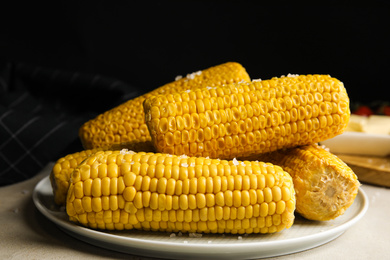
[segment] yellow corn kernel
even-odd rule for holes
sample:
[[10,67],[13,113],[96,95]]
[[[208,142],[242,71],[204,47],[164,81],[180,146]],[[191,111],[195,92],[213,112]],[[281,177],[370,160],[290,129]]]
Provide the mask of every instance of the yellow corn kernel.
[[[136,153],[124,150],[120,151],[100,151],[91,155],[88,160],[84,160],[74,171],[71,177],[66,207],[70,220],[92,228],[107,229],[137,229],[176,232],[233,233],[250,233],[275,232],[288,228],[292,225],[294,218],[295,193],[290,175],[277,166],[271,164],[254,161],[237,161],[213,160],[201,157],[192,157],[140,152]],[[93,170],[92,164],[99,164],[102,170],[101,174],[93,175],[86,172]],[[157,170],[156,165],[160,165],[152,180],[148,174],[150,166]],[[191,175],[184,171],[190,167],[197,168],[198,172]],[[90,186],[90,191],[85,192],[85,186]],[[151,191],[151,183],[155,183],[155,188]],[[171,173],[173,168],[177,168],[176,174]],[[265,222],[262,227],[257,224]],[[133,156],[125,156],[130,152]],[[114,182],[118,187],[112,187]]]
[[[130,142],[136,142],[136,146],[141,146],[139,150],[145,150],[141,147],[151,147],[150,142],[150,136],[144,118],[144,114],[142,104],[147,97],[158,94],[167,93],[175,93],[188,90],[243,81],[251,81],[245,69],[239,63],[233,62],[228,62],[223,64],[190,74],[173,82],[164,85],[150,92],[126,102],[99,115],[95,118],[83,124],[79,130],[79,136],[85,149],[110,146],[114,144]],[[160,110],[153,109],[153,114],[157,116],[161,115],[168,116],[178,116],[182,114],[183,106],[165,105],[163,104]],[[176,124],[172,122],[169,125],[166,119],[162,126],[172,131]],[[198,109],[204,109],[204,103],[200,104],[191,104],[191,106],[198,107]],[[172,100],[175,100],[175,96],[172,96]]]
[[[350,116],[349,99],[342,82],[327,75],[302,75],[276,78],[248,83],[238,83],[189,91],[176,94],[174,100],[171,94],[165,94],[148,97],[144,102],[145,118],[154,146],[158,152],[176,154],[176,143],[171,140],[173,132],[165,125],[169,117],[164,117],[163,113],[151,113],[161,107],[171,105],[180,106],[184,100],[191,99],[187,103],[191,104],[192,109],[182,116],[189,118],[186,128],[190,136],[184,140],[189,148],[187,155],[208,157],[223,159],[243,158],[248,156],[270,152],[280,149],[315,143],[335,136],[342,133],[346,127]],[[217,110],[219,115],[224,114],[224,123],[217,124],[216,120],[208,120]],[[214,99],[220,100],[219,106],[204,105]],[[160,121],[159,128],[151,122]]]
[[[279,165],[292,176],[296,195],[296,211],[304,217],[311,220],[319,220],[321,221],[333,219],[343,214],[348,207],[352,204],[357,194],[360,184],[354,172],[340,159],[322,147],[316,144],[309,145],[277,151],[271,153],[254,156],[250,159],[266,161]],[[287,187],[282,187],[274,186],[269,194],[266,193],[267,188],[263,189],[264,195],[264,200],[267,201],[266,196],[271,196],[276,203],[276,213],[289,205],[285,201],[289,201],[291,194]]]

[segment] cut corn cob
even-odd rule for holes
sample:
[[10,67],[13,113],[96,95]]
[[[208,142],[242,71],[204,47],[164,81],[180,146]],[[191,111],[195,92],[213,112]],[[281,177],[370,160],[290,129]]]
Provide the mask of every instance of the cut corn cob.
[[348,207],[352,204],[358,192],[358,188],[360,184],[351,168],[346,165],[342,160],[325,149],[315,144],[305,146],[277,151],[253,157],[251,159],[263,160],[280,166],[292,176],[296,195],[296,212],[308,219],[321,221],[333,219],[343,214]]
[[224,159],[229,159],[274,151],[278,149],[314,143],[333,137],[343,132],[347,125],[350,113],[348,96],[342,82],[327,75],[309,75],[275,78],[269,80],[232,84],[216,87],[212,87],[186,92],[153,96],[144,101],[145,119],[151,135],[153,144],[158,152],[173,154],[186,154],[190,156],[200,156]]
[[67,155],[57,160],[52,169],[50,175],[50,179],[53,192],[54,196],[54,200],[57,205],[66,205],[66,198],[69,187],[69,181],[71,174],[76,167],[84,160],[90,155],[96,152],[106,150],[120,150],[125,148],[131,150],[138,151],[153,152],[154,148],[150,142],[138,142],[135,141],[126,143],[118,144],[114,144],[110,147],[104,148],[96,148],[82,151]]
[[73,171],[67,198],[66,210],[71,220],[92,228],[113,230],[134,229],[175,232],[220,233],[273,233],[290,227],[294,222],[295,193],[290,175],[277,166],[267,163],[234,160],[230,161],[197,157],[178,156],[122,150],[114,151],[98,152],[90,156]]
[[190,74],[185,77],[162,86],[148,93],[134,99],[128,101],[110,110],[83,124],[79,131],[79,136],[85,149],[89,149],[109,146],[115,143],[131,142],[135,140],[139,142],[150,142],[151,138],[144,120],[144,112],[142,104],[145,99],[152,95],[185,91],[189,89],[201,88],[211,86],[243,81],[251,81],[244,67],[235,62],[229,62]]

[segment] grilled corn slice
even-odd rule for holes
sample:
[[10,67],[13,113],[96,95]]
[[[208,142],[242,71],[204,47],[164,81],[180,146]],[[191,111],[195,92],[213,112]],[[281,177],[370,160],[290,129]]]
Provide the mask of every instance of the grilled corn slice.
[[153,144],[158,152],[225,159],[229,159],[274,151],[279,149],[314,143],[331,138],[343,132],[347,125],[350,116],[349,99],[342,82],[327,75],[304,75],[276,78],[269,80],[232,84],[224,86],[212,87],[179,93],[154,96],[144,101],[145,120],[152,138]]
[[345,164],[342,160],[317,144],[312,144],[305,146],[277,151],[253,157],[252,159],[264,160],[280,166],[292,176],[296,194],[296,212],[300,214],[307,219],[324,221],[333,219],[343,214],[348,207],[352,204],[358,192],[358,188],[360,184],[352,169]]
[[268,163],[234,160],[230,161],[198,157],[176,156],[172,155],[121,150],[122,151],[100,151],[90,156],[75,169],[71,176],[66,207],[70,220],[92,228],[113,230],[134,229],[174,232],[224,233],[273,233],[290,227],[294,222],[295,194],[291,176],[279,167]]
[[173,93],[187,90],[236,82],[245,81],[251,81],[244,67],[235,62],[229,62],[220,65],[187,75],[187,76],[162,86],[148,93],[134,99],[128,101],[116,107],[101,114],[95,118],[83,124],[79,130],[79,136],[84,148],[89,149],[101,147],[107,147],[117,143],[131,142],[135,140],[138,142],[150,142],[150,136],[144,120],[144,112],[142,104],[146,97],[157,94],[168,93]]

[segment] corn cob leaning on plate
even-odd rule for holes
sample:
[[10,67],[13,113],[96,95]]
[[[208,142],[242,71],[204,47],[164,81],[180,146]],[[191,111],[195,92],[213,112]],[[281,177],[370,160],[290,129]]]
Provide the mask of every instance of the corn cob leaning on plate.
[[110,110],[83,124],[79,130],[79,136],[84,148],[89,149],[101,147],[107,147],[115,144],[135,141],[140,144],[150,142],[150,136],[144,120],[144,112],[142,104],[146,97],[159,94],[180,92],[190,89],[202,88],[209,86],[211,87],[224,84],[243,81],[251,81],[244,67],[235,62],[228,62],[223,64],[190,74],[185,77],[164,85],[148,93],[128,101]]
[[63,157],[57,160],[54,165],[50,174],[50,180],[54,196],[54,200],[57,205],[66,205],[66,198],[69,187],[69,181],[71,174],[76,167],[84,160],[90,155],[94,153],[99,151],[110,150],[120,150],[126,148],[135,151],[154,152],[154,147],[148,142],[139,142],[133,141],[133,142],[118,144],[114,144],[109,147],[102,148],[98,148],[90,149],[70,154]]
[[149,97],[144,101],[145,120],[152,138],[153,144],[158,152],[181,155],[198,156],[225,159],[231,159],[274,151],[279,149],[314,143],[331,138],[343,132],[347,125],[350,116],[349,99],[342,82],[327,75],[301,75],[247,83],[239,83],[207,88],[172,94],[167,94]]
[[323,221],[333,219],[343,214],[348,207],[351,206],[357,194],[360,184],[352,169],[345,164],[342,160],[317,144],[303,146],[294,148],[280,150],[247,158],[247,160],[257,160],[266,161],[280,166],[292,176],[296,195],[296,212],[307,219]]
[[175,232],[229,233],[273,233],[290,227],[294,222],[295,194],[291,176],[279,167],[268,163],[231,160],[232,161],[141,152],[137,153],[123,149],[122,151],[100,151],[90,156],[78,166],[71,175],[66,207],[70,220],[92,228],[105,229],[135,229]]

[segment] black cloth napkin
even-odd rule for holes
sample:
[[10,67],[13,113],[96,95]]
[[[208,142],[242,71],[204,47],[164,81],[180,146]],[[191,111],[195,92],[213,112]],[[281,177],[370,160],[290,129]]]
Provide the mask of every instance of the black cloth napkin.
[[83,123],[103,112],[141,94],[140,90],[117,79],[101,76],[41,67],[28,64],[4,61],[0,65],[0,186],[8,185],[30,178],[39,172],[46,164],[70,153],[77,152],[83,149],[78,136],[78,130]]

